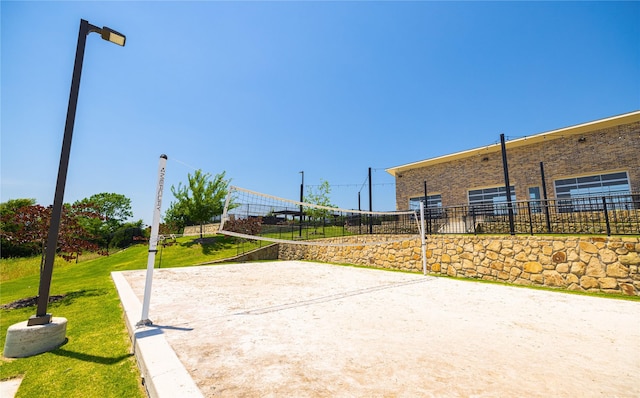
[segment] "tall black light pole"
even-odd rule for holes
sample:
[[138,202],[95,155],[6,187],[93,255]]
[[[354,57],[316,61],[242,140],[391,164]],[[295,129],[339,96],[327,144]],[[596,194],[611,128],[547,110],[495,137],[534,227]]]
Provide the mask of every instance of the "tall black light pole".
[[[358,218],[359,234],[361,234],[362,215],[362,213],[358,213]],[[361,211],[361,194],[362,193],[358,192],[358,211]]]
[[[373,213],[372,206],[372,181],[371,174],[372,170],[370,166],[368,169],[368,177],[369,187],[368,185],[369,193],[369,211]],[[372,220],[373,215],[371,214],[370,213],[369,220],[369,234],[373,234],[373,218]]]
[[47,309],[54,261],[56,254],[58,235],[63,204],[64,191],[66,182],[70,151],[76,111],[86,40],[89,33],[94,32],[99,33],[103,39],[121,46],[125,45],[126,37],[119,33],[107,27],[100,28],[89,23],[85,20],[81,19],[68,106],[56,187],[47,241],[44,266],[40,278],[39,290],[36,315],[29,318],[27,325],[30,326],[47,324],[51,322],[51,314],[47,313]]
[[[302,178],[300,188],[300,202],[304,202],[304,171],[303,171],[298,172],[302,175]],[[304,206],[300,205],[300,221],[299,232],[299,236],[302,237],[302,233],[303,215],[303,207]]]
[[505,184],[508,215],[510,230],[510,235],[515,235],[514,215],[512,202],[511,197],[509,176],[508,171],[508,166],[506,149],[505,138],[504,134],[500,135],[501,144],[501,148],[503,163],[503,168]]
[[547,229],[547,233],[551,233],[551,228],[549,212],[548,199],[547,193],[546,182],[544,167],[544,163],[540,161],[540,166],[541,178],[543,194],[544,206],[544,210],[546,221]]

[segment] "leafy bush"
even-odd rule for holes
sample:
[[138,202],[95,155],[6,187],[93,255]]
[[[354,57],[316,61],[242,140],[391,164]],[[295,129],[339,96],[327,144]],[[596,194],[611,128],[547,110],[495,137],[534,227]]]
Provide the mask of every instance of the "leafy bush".
[[111,247],[118,248],[125,248],[130,246],[134,244],[145,242],[147,240],[146,231],[142,227],[142,220],[134,223],[129,222],[124,224],[115,231],[111,239]]

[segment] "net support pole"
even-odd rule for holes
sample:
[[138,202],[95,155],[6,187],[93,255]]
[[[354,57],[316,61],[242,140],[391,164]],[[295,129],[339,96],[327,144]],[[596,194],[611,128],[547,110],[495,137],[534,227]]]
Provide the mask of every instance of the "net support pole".
[[229,216],[228,215],[229,206],[231,202],[232,193],[233,189],[233,186],[230,186],[226,196],[225,203],[222,216],[221,217],[221,221],[218,229],[220,230],[224,230],[224,225],[227,220]]
[[426,265],[426,247],[425,224],[425,219],[424,214],[425,212],[424,203],[420,201],[420,221],[421,229],[420,227],[421,237],[421,249],[422,259],[423,273],[426,277],[427,272]]
[[163,154],[160,157],[158,172],[158,181],[155,200],[153,218],[150,235],[146,277],[144,295],[141,319],[136,326],[145,326],[152,325],[152,322],[149,318],[149,311],[151,291],[152,287],[153,273],[159,233],[159,226],[162,200],[165,172],[167,156]]

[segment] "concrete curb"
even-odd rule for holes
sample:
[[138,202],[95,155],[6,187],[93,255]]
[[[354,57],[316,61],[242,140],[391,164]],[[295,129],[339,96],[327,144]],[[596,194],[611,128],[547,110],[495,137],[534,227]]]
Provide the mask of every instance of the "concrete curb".
[[16,378],[3,381],[0,381],[0,397],[5,398],[12,398],[16,395],[20,385],[22,381],[22,377]]
[[124,311],[125,321],[131,338],[134,351],[147,393],[152,398],[171,398],[175,397],[190,398],[198,398],[203,397],[201,392],[184,366],[166,340],[161,329],[153,326],[135,327],[142,313],[142,305],[121,272],[112,272],[111,276],[116,286]]

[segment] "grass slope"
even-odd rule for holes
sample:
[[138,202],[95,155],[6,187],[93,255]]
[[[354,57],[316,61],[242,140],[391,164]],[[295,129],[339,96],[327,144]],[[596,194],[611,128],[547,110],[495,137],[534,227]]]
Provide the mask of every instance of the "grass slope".
[[[49,305],[48,310],[55,317],[67,317],[67,343],[56,350],[27,358],[11,359],[2,358],[0,365],[0,380],[24,376],[17,397],[145,397],[123,318],[123,313],[115,287],[110,276],[111,271],[146,269],[148,246],[139,245],[106,257],[95,258],[75,263],[55,263],[50,295],[65,295],[64,299]],[[179,239],[175,244],[162,248],[161,267],[182,267],[237,255],[236,245],[228,238],[219,236],[199,244],[188,238]],[[0,260],[0,270],[3,276],[0,280],[0,303],[6,304],[19,299],[37,295],[39,283],[39,258]],[[0,310],[0,349],[4,349],[7,329],[13,324],[25,321],[35,313],[35,306],[21,309]],[[156,267],[160,261],[160,252],[156,258]],[[246,243],[243,249],[250,249]]]

